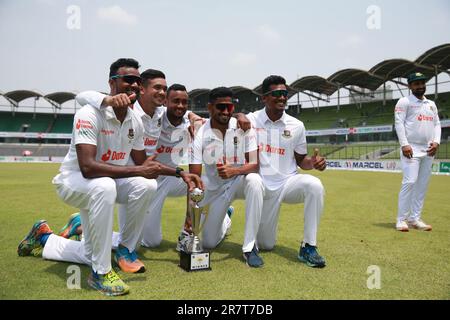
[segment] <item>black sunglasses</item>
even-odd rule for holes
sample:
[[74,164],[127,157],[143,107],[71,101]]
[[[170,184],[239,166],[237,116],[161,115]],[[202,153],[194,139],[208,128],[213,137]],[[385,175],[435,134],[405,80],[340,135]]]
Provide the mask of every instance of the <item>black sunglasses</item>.
[[287,97],[288,95],[288,90],[279,89],[277,90],[273,90],[268,92],[264,94],[265,96],[270,94],[273,98],[274,97],[278,98],[282,96],[284,97]]
[[113,75],[115,76],[111,76],[110,79],[116,79],[120,78],[125,82],[129,84],[133,84],[136,82],[139,86],[142,82],[142,80],[140,76],[132,75]]

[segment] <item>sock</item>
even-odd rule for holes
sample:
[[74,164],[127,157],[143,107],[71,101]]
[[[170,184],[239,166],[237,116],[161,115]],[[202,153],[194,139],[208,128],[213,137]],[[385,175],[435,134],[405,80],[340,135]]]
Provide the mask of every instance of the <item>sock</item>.
[[39,241],[42,246],[43,247],[44,247],[49,237],[52,233],[45,233],[44,235],[43,233],[39,239]]

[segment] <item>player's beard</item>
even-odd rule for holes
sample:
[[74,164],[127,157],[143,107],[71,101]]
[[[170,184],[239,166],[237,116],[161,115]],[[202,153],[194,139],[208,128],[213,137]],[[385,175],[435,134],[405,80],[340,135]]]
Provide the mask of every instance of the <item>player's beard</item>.
[[420,98],[423,97],[426,91],[426,88],[424,87],[422,88],[418,88],[413,91],[413,93],[415,96]]

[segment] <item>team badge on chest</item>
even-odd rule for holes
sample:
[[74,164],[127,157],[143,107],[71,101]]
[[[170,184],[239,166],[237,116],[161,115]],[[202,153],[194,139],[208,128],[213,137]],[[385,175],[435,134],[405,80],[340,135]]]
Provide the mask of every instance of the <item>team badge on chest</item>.
[[289,138],[293,137],[291,135],[291,131],[289,130],[284,130],[282,136],[285,138]]
[[130,128],[129,130],[128,137],[130,140],[134,139],[134,129]]

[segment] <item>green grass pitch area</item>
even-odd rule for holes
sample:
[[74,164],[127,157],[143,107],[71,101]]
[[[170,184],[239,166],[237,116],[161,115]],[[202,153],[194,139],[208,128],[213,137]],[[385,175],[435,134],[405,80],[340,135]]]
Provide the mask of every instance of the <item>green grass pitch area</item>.
[[[432,176],[422,218],[433,226],[433,232],[423,232],[412,230],[408,233],[397,232],[394,228],[398,195],[401,179],[401,174],[338,171],[312,172],[321,179],[326,189],[325,209],[318,236],[319,251],[328,261],[325,269],[312,269],[296,260],[303,233],[303,205],[283,205],[279,220],[277,244],[273,251],[260,253],[266,263],[262,269],[250,269],[243,261],[241,251],[244,222],[244,202],[235,200],[232,233],[212,254],[212,271],[188,273],[178,267],[179,257],[175,249],[177,236],[183,221],[185,200],[169,198],[166,202],[163,214],[163,243],[159,249],[141,249],[140,254],[148,269],[145,273],[136,275],[119,273],[131,287],[130,295],[116,298],[107,298],[87,286],[88,267],[81,266],[81,290],[69,290],[66,285],[69,275],[66,270],[71,264],[44,260],[36,257],[18,257],[16,252],[18,243],[27,233],[35,220],[45,218],[55,231],[65,224],[70,214],[76,211],[58,199],[50,181],[60,166],[49,164],[0,164],[1,205],[0,210],[0,261],[1,299],[450,299],[450,202],[448,196],[449,176]],[[369,290],[367,286],[368,266],[378,266],[381,273],[381,288]]]

